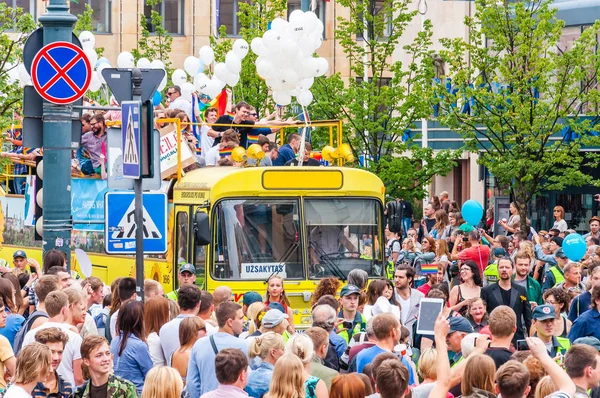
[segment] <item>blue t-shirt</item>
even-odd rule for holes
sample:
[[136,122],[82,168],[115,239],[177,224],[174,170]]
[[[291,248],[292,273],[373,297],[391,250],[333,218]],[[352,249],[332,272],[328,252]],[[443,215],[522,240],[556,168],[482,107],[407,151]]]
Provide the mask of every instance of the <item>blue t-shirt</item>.
[[23,323],[24,323],[25,319],[22,315],[9,313],[7,317],[6,324],[4,328],[0,328],[0,334],[8,339],[14,351],[14,342],[16,335],[21,328]]
[[[362,373],[363,368],[374,360],[376,356],[380,354],[385,352],[389,352],[377,346],[372,347],[367,349],[364,349],[356,355],[357,359],[357,372]],[[407,367],[409,375],[409,386],[414,384],[414,380],[415,380],[412,368],[408,360],[401,356],[401,362]]]
[[281,146],[279,150],[279,155],[273,162],[273,166],[283,166],[289,161],[295,158],[296,156],[295,152],[289,144],[284,144],[286,145]]

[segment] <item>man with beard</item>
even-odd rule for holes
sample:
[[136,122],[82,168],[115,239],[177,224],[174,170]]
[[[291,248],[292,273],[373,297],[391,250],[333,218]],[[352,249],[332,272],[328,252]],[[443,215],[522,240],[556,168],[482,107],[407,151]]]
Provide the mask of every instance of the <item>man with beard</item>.
[[499,260],[498,265],[499,281],[482,289],[481,293],[481,297],[487,304],[488,313],[490,313],[498,306],[505,305],[513,309],[516,315],[516,321],[517,329],[511,343],[515,345],[517,340],[522,340],[527,335],[526,331],[530,330],[532,317],[531,308],[527,296],[526,290],[517,284],[513,284],[512,277],[514,265],[512,261],[509,257],[504,257]]
[[516,273],[513,279],[513,284],[518,285],[526,289],[528,299],[533,308],[538,305],[543,304],[542,293],[540,284],[536,280],[529,276],[529,270],[531,262],[531,259],[527,253],[520,250],[515,256],[515,263]]
[[103,148],[106,144],[106,126],[104,116],[100,114],[95,114],[90,121],[91,131],[82,135],[81,148],[78,155],[80,164],[80,168],[83,174],[89,175],[96,174],[101,174],[101,170],[104,163],[104,159]]

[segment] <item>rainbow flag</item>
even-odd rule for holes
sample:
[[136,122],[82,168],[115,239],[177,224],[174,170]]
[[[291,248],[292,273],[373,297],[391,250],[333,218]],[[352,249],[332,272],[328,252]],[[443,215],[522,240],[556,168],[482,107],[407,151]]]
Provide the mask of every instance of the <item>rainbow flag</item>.
[[198,101],[198,107],[200,111],[200,116],[203,122],[204,120],[204,112],[207,108],[212,107],[217,108],[219,117],[225,114],[229,114],[226,112],[227,104],[227,90],[223,89],[221,93],[216,97],[206,104],[201,101]]
[[230,148],[221,148],[220,147],[219,152],[220,157],[224,157],[229,156],[232,154],[232,149]]
[[437,274],[438,270],[438,265],[436,264],[423,264],[422,267],[422,273],[423,275],[430,274]]
[[258,139],[259,135],[256,135],[248,133],[247,136],[247,143],[248,147],[249,145],[258,143]]

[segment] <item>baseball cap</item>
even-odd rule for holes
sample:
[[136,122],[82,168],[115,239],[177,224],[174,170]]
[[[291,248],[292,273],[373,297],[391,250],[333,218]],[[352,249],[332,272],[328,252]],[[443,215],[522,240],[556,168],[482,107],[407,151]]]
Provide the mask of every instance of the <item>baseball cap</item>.
[[555,311],[553,305],[538,305],[533,311],[533,312],[532,316],[534,320],[541,320],[554,319],[556,316]]
[[254,291],[250,291],[243,294],[243,304],[248,306],[256,302],[262,302],[262,296],[258,293]]
[[560,248],[554,253],[555,257],[563,259],[567,259],[568,258],[564,252],[562,248]]
[[195,268],[192,264],[188,263],[185,263],[180,266],[179,271],[180,274],[187,271],[193,274],[197,273]]
[[496,257],[502,257],[506,256],[506,251],[502,248],[495,248],[493,251],[493,255]]
[[25,251],[21,250],[16,250],[13,255],[13,259],[18,257],[27,258]]
[[272,328],[280,324],[284,319],[288,319],[288,315],[276,309],[271,309],[266,312],[262,319],[262,326],[268,328]]
[[285,314],[286,312],[286,311],[284,307],[281,303],[277,302],[271,302],[270,304],[269,302],[268,308],[271,309],[279,310],[281,312]]
[[573,343],[574,344],[585,344],[591,346],[597,350],[600,351],[600,341],[598,338],[589,336],[591,337],[581,337],[576,339]]
[[455,333],[453,332],[458,332],[473,333],[474,331],[473,327],[467,319],[461,316],[451,317],[449,321],[450,328],[448,334]]
[[360,291],[357,286],[350,284],[347,285],[342,288],[342,289],[340,293],[340,297],[344,297],[349,295],[352,294],[360,294]]

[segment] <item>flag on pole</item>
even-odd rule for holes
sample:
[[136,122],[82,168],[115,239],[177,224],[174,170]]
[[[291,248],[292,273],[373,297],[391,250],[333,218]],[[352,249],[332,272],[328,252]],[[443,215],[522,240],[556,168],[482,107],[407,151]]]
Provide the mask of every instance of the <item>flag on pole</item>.
[[195,103],[196,103],[197,99],[195,95],[193,95],[192,98],[192,116],[191,120],[192,124],[192,128],[193,134],[197,141],[196,142],[196,152],[197,156],[202,154],[201,141],[200,133],[199,133],[197,124],[198,122],[195,111],[196,107]]

